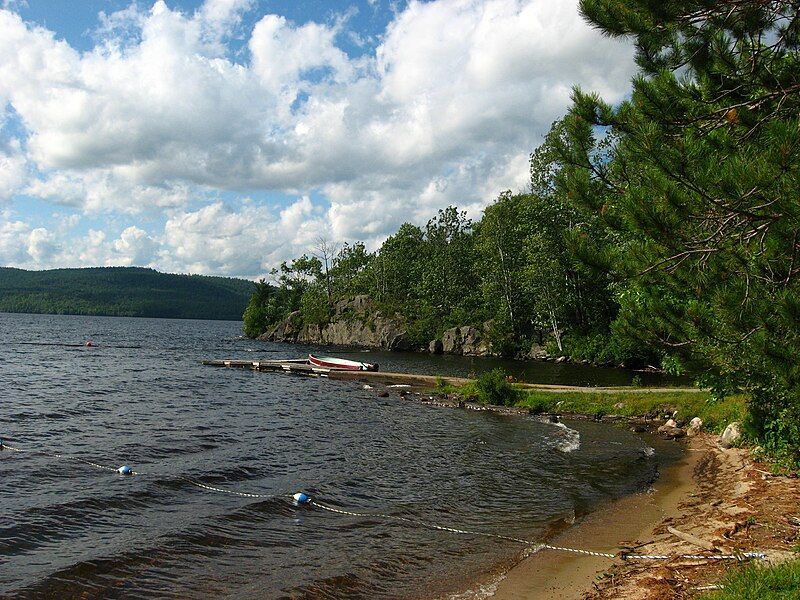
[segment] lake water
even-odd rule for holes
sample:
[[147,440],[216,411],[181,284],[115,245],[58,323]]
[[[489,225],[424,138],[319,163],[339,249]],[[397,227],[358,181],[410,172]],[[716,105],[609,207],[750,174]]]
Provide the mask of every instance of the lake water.
[[[383,513],[467,529],[541,541],[604,501],[644,487],[654,478],[658,459],[642,439],[622,429],[594,423],[568,423],[569,430],[525,417],[436,408],[393,397],[382,398],[354,383],[201,366],[202,358],[271,358],[296,355],[309,349],[240,339],[241,323],[227,322],[0,314],[0,434],[6,443],[29,452],[0,451],[0,595],[5,597],[100,598],[424,598],[460,592],[520,559],[524,547],[503,540],[437,531],[376,518],[349,517],[293,504],[287,495],[306,489],[323,503],[348,510]],[[463,375],[495,366],[497,361],[420,355],[375,353],[366,356],[388,369]],[[582,384],[629,383],[631,373],[547,364],[519,373],[530,381]],[[125,477],[72,458],[54,458],[54,454],[70,455],[104,466],[130,465],[144,475]],[[212,487],[267,496],[250,498],[203,489],[188,482],[187,478]],[[523,363],[504,363],[524,371]],[[96,347],[81,346],[89,338]]]

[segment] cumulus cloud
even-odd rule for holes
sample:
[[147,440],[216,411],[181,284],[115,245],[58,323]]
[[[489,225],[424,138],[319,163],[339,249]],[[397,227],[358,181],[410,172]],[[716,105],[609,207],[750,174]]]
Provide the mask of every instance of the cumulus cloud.
[[[614,103],[625,95],[634,69],[632,48],[622,42],[603,38],[579,17],[575,0],[460,0],[412,1],[393,17],[375,50],[353,59],[339,47],[339,40],[351,35],[346,19],[298,25],[277,14],[260,15],[251,31],[242,30],[242,16],[256,7],[254,0],[208,0],[192,13],[183,13],[158,0],[148,9],[130,8],[102,17],[94,49],[81,53],[45,28],[24,22],[14,11],[0,11],[0,106],[10,102],[28,133],[24,152],[0,154],[0,199],[19,190],[32,167],[39,175],[24,189],[32,196],[87,211],[164,214],[165,231],[154,238],[130,232],[122,255],[133,260],[157,259],[177,270],[252,273],[264,271],[264,261],[288,257],[301,241],[321,235],[378,242],[406,219],[422,222],[452,202],[476,212],[502,190],[524,187],[528,176],[527,156],[567,105],[573,84],[597,91]],[[234,210],[214,200],[213,190],[263,190],[295,194],[302,199],[282,211],[253,204]],[[243,35],[247,55],[231,58],[226,39]],[[326,212],[302,198],[315,191],[330,204]],[[263,260],[244,260],[255,244],[264,244]],[[142,254],[132,250],[139,241],[148,247]],[[243,251],[242,235],[255,236]],[[280,234],[280,226],[292,226],[292,235]]]
[[4,147],[0,143],[0,201],[11,199],[23,186],[27,180],[27,161],[21,148],[19,140],[13,139]]

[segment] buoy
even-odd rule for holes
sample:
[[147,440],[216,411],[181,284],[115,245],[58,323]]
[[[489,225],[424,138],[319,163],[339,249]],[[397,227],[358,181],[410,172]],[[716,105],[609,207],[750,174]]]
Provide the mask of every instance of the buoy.
[[126,465],[123,465],[117,469],[117,472],[122,475],[131,475],[133,472],[130,466]]
[[88,347],[93,347],[94,345],[92,341],[91,340],[87,340],[85,343],[85,346]]
[[302,492],[298,492],[293,495],[293,498],[296,504],[303,505],[309,503],[311,500],[310,496]]

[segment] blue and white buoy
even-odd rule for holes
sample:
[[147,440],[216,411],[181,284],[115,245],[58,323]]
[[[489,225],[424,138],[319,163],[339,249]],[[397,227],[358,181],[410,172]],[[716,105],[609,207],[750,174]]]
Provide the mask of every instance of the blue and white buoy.
[[293,495],[294,500],[297,505],[305,505],[311,501],[311,497],[303,492],[298,492]]
[[126,465],[123,465],[117,469],[117,472],[122,475],[131,475],[133,472],[130,466]]

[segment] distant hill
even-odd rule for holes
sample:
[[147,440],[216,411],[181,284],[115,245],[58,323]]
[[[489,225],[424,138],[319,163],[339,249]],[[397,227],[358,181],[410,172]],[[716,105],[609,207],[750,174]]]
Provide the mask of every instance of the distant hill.
[[255,286],[253,282],[241,279],[194,275],[164,274],[151,269],[132,267],[108,267],[35,271],[0,267],[0,312],[12,312],[119,316],[240,320]]

